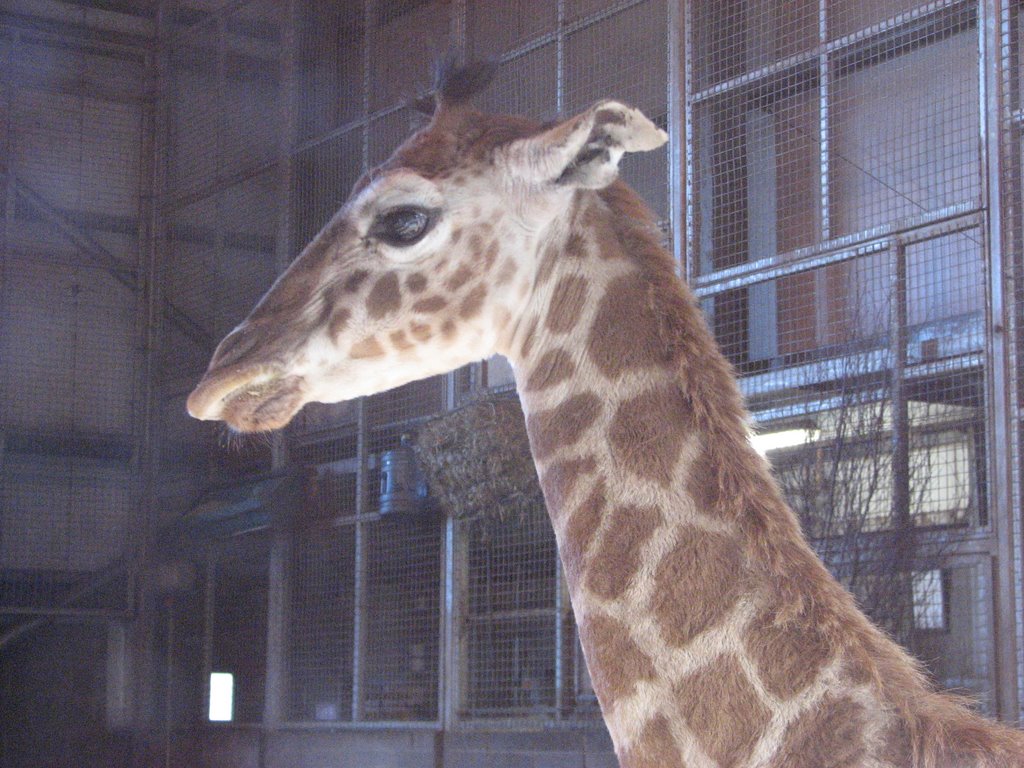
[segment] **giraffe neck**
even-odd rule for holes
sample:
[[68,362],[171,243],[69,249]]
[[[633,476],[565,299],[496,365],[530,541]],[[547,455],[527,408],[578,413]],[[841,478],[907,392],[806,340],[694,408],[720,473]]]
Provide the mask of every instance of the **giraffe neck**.
[[[696,304],[679,280],[648,223],[610,214],[632,204],[617,185],[578,207],[563,240],[544,255],[537,279],[535,309],[524,317],[508,352],[515,369],[532,451],[553,524],[591,677],[620,760],[626,766],[747,765],[804,753],[848,755],[851,764],[886,751],[898,765],[920,734],[890,712],[929,693],[914,665],[867,622],[809,549],[760,456],[749,446],[745,411],[730,367],[719,353]],[[883,691],[885,677],[902,692],[894,699]]]

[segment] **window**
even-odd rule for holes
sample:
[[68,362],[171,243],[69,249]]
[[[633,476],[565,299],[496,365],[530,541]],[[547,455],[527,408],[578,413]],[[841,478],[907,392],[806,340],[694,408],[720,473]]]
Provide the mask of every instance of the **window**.
[[233,720],[234,704],[234,677],[232,673],[212,672],[209,679],[209,708],[208,719],[212,722],[229,722]]
[[913,625],[915,630],[946,630],[948,626],[948,586],[942,570],[915,571],[912,576],[913,610]]
[[907,323],[936,340],[963,330],[939,323],[970,314],[981,317],[984,267],[980,234],[970,216],[981,209],[976,11],[972,3],[855,3],[847,0],[822,3],[695,2],[687,118],[694,169],[689,200],[691,272],[703,276],[766,259],[805,258],[961,216],[963,226],[951,236],[911,235],[905,275],[897,282],[890,248],[832,259],[830,267],[759,281],[735,282],[704,294],[704,305],[723,350],[742,372],[756,372],[833,345],[870,340],[883,344],[896,290],[907,291]]

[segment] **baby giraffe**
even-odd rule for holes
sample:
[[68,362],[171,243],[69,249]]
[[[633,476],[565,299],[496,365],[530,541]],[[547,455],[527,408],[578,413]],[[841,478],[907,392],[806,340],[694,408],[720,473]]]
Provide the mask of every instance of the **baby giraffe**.
[[658,149],[667,136],[636,109],[606,100],[553,126],[476,111],[469,99],[489,82],[493,66],[473,65],[441,70],[432,120],[357,184],[350,198],[237,328],[223,340],[188,403],[190,414],[248,432],[281,428],[308,401],[333,402],[376,393],[501,352],[511,361],[592,680],[621,765],[630,768],[884,768],[1005,768],[1024,765],[1022,733],[979,718],[955,698],[933,691],[911,658],[871,624],[810,550],[766,465],[749,444],[746,413],[731,369],[718,349],[692,296],[678,278],[645,206],[616,176],[623,153]]

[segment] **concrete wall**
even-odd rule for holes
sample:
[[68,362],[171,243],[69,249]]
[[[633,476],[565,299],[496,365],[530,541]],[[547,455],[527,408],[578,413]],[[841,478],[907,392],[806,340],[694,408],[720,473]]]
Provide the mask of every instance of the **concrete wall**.
[[262,736],[258,728],[213,728],[175,739],[172,745],[172,765],[184,768],[577,768],[618,768],[610,740],[603,729],[572,729],[537,732],[468,730],[442,733],[427,730],[381,729],[327,731],[281,730]]

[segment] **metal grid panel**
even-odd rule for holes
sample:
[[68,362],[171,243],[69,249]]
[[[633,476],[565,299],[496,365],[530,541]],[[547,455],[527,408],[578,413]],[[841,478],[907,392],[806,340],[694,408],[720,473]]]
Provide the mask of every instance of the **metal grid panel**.
[[232,721],[261,723],[264,706],[264,689],[266,666],[269,536],[263,532],[231,538],[216,545],[211,553],[213,560],[213,577],[212,604],[209,613],[212,625],[206,628],[210,636],[210,672],[227,672],[233,675],[233,704]]
[[[640,3],[608,4],[609,8],[568,28],[565,40],[564,113],[573,114],[602,98],[619,99],[639,108],[660,127],[667,128],[667,73],[666,4],[661,0],[649,0]],[[668,218],[668,146],[656,151],[628,155],[622,160],[621,177],[644,197],[660,220]]]
[[140,358],[137,277],[141,174],[143,53],[120,47],[59,40],[44,33],[22,32],[0,44],[4,81],[0,147],[0,166],[5,172],[0,275],[0,491],[0,612],[69,614],[122,611],[130,604],[129,580],[123,559],[132,546],[138,473],[131,466],[137,450]]
[[1010,522],[1012,541],[1017,661],[1017,691],[1019,709],[1024,712],[1024,611],[1024,552],[1021,546],[1023,521],[1019,512],[1024,494],[1024,456],[1021,445],[1024,440],[1024,409],[1022,401],[1024,390],[1024,353],[1022,349],[1024,326],[1024,198],[1021,191],[1024,186],[1024,144],[1021,128],[1024,123],[1024,82],[1021,78],[1021,42],[1024,35],[1024,14],[1019,0],[1007,0],[998,4],[997,47],[998,67],[993,69],[991,82],[1000,87],[988,93],[990,99],[994,94],[999,118],[997,133],[1000,143],[998,156],[997,201],[1000,228],[997,233],[1000,256],[1000,285],[1009,288],[1005,296],[992,289],[993,298],[1007,300],[1009,376],[1009,395],[1006,399],[1009,408],[1011,425],[1007,436],[1012,482],[1009,497],[1010,507],[1013,511]]
[[314,523],[303,527],[295,534],[292,576],[289,663],[289,719],[304,721],[346,721],[352,719],[353,653],[355,602],[355,529],[352,525],[332,526],[328,523]]
[[399,517],[364,523],[366,589],[363,620],[361,699],[362,718],[368,720],[409,720],[432,721],[438,718],[438,671],[439,667],[441,558],[442,527],[434,517],[418,518]]
[[[699,255],[691,270],[703,274],[840,238],[861,239],[981,206],[976,11],[970,3],[933,3],[902,15],[899,7],[880,8],[880,4],[833,3],[821,9],[807,4],[765,4],[760,13],[750,14],[741,3],[694,4],[693,51],[697,88],[689,97],[695,150],[692,209],[692,250]],[[817,33],[835,19],[845,18],[848,7],[865,26],[853,34]],[[893,95],[899,93],[899,108],[894,108]],[[876,13],[869,25],[863,14]]]
[[430,84],[430,75],[424,63],[437,60],[448,48],[452,13],[448,3],[441,0],[403,0],[399,2],[370,4],[368,42],[370,53],[368,60],[368,107],[371,114],[403,104],[412,97],[426,90]]
[[295,156],[295,186],[291,196],[294,226],[292,231],[293,239],[291,252],[296,256],[302,249],[330,219],[346,200],[353,186],[363,171],[363,129],[356,128],[338,136],[314,145]]
[[363,0],[344,0],[329,4],[303,4],[299,21],[297,58],[299,70],[298,101],[298,140],[314,139],[342,126],[365,117],[364,81],[365,75],[365,17]]
[[462,715],[472,717],[555,714],[557,705],[556,659],[558,612],[557,551],[553,532],[545,510],[539,507],[532,515],[505,521],[485,518],[464,524],[460,533],[466,539],[466,554],[465,649],[466,677],[462,703]]
[[280,122],[272,110],[268,115],[267,106],[276,104],[279,85],[280,6],[268,0],[244,4],[178,36],[169,54],[171,74],[171,127],[169,181],[173,195],[202,194],[217,183],[260,168],[275,160],[278,152]]
[[[692,3],[686,112],[692,143],[688,236],[689,270],[717,339],[744,377],[741,383],[764,433],[794,430],[810,442],[770,455],[792,501],[811,535],[832,537],[819,544],[840,576],[889,569],[878,583],[911,584],[890,574],[921,568],[919,557],[946,564],[961,529],[989,530],[989,443],[985,322],[991,266],[982,224],[982,173],[978,6],[974,2],[842,2],[821,3]],[[943,665],[954,664],[958,642],[987,658],[993,639],[989,614],[959,625],[967,634],[950,644],[906,642],[921,653],[949,653],[934,668],[941,680],[957,681]],[[969,685],[993,705],[991,670],[985,661]],[[984,598],[960,591],[967,608]],[[906,531],[911,545],[906,554],[896,542]],[[926,540],[912,531],[947,531]],[[893,630],[907,632],[906,616]],[[962,591],[979,586],[960,580]],[[882,589],[879,606],[892,596]]]
[[[1024,32],[1024,6],[1017,0],[1007,0],[1000,4],[1000,80],[1003,96],[1001,104],[1002,123],[999,128],[1004,145],[1000,160],[1002,198],[1000,208],[1003,218],[1003,272],[1012,276],[1009,321],[1012,341],[1009,348],[1010,371],[1016,371],[1009,385],[1013,394],[1010,411],[1013,423],[1010,445],[1011,471],[1015,482],[1010,495],[1011,509],[1020,510],[1024,496],[1024,457],[1021,452],[1024,441],[1024,409],[1021,405],[1021,394],[1024,390],[1024,224],[1024,173],[1024,138],[1020,129],[1024,122],[1024,79],[1020,78],[1022,36]],[[1024,587],[1024,549],[1022,545],[1024,520],[1020,514],[1014,514],[1011,519],[1015,585],[1018,698],[1020,709],[1024,712],[1024,653],[1020,652],[1024,645]]]

